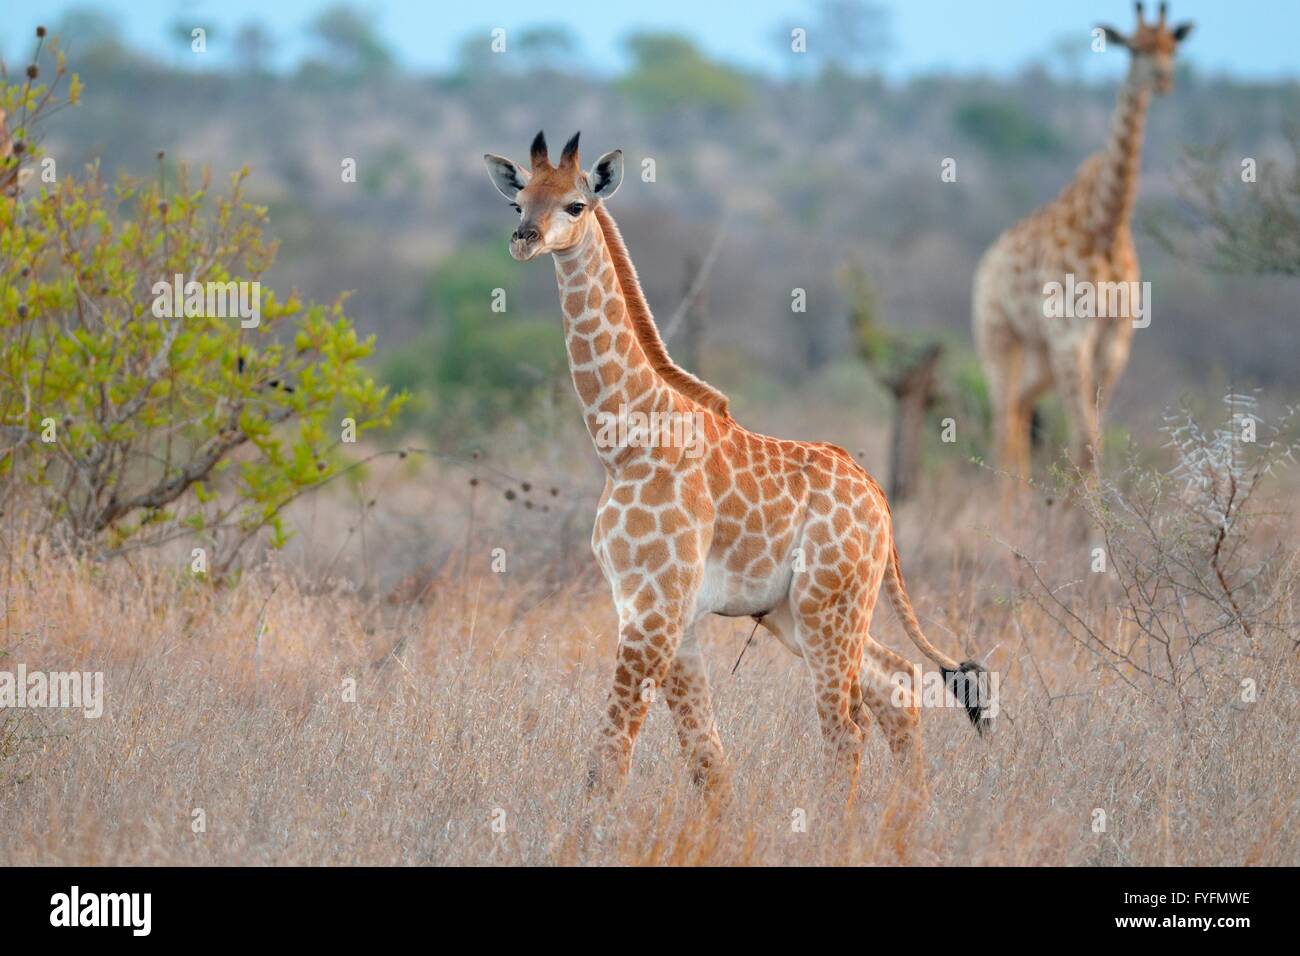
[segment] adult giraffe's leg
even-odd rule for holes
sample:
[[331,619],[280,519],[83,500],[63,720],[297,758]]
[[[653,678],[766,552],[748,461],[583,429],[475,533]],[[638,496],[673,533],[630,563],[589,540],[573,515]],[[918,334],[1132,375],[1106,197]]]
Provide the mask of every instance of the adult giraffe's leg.
[[681,643],[670,665],[664,685],[664,695],[673,716],[677,734],[694,782],[711,791],[725,790],[727,783],[725,756],[715,722],[707,674],[702,654],[692,635],[688,634]]
[[1028,423],[1021,417],[1017,401],[1019,393],[1023,358],[1023,349],[1019,342],[1007,333],[991,336],[984,354],[999,466],[1013,476],[1023,476],[1020,446],[1024,440]]
[[1003,440],[1002,467],[1012,479],[1030,477],[1032,473],[1030,446],[1030,432],[1032,424],[1033,403],[1025,403],[1018,395],[1007,399],[1007,407],[1003,417],[1005,432]]
[[1009,519],[1018,478],[1026,476],[1028,469],[1027,443],[1029,422],[1017,403],[1022,372],[1023,346],[1007,326],[999,308],[984,303],[976,320],[976,343],[987,384],[992,419],[995,454],[997,465],[1002,474],[998,482],[1000,490],[1000,510],[1004,521]]
[[1014,453],[1015,429],[1010,427],[1010,416],[1014,414],[1014,402],[1021,380],[1022,345],[1018,338],[1011,330],[1002,307],[988,298],[983,282],[976,280],[975,301],[975,344],[988,386],[988,399],[993,417],[993,444],[996,448],[998,466],[1008,472],[1015,466]]
[[1032,410],[1019,402],[1021,368],[1023,353],[1019,343],[1009,342],[1007,354],[1002,358],[999,375],[990,383],[998,453],[1000,513],[1004,522],[1009,520],[1022,480],[1030,476],[1029,432]]
[[1104,413],[1113,393],[1116,384],[1128,361],[1133,333],[1132,319],[1128,317],[1118,317],[1110,320],[1113,324],[1104,328],[1097,348],[1095,365],[1096,384],[1100,397],[1100,409]]
[[1021,351],[1015,392],[1010,396],[1011,410],[1008,426],[1013,435],[1012,452],[1014,459],[1013,472],[1022,477],[1032,476],[1031,448],[1034,409],[1039,399],[1050,383],[1050,373],[1048,369],[1046,356],[1030,348],[1025,348]]
[[1097,401],[1092,366],[1093,346],[1091,341],[1080,341],[1052,354],[1053,376],[1061,395],[1070,429],[1070,457],[1074,465],[1089,479],[1096,473],[1096,462],[1100,452],[1100,433],[1097,414]]

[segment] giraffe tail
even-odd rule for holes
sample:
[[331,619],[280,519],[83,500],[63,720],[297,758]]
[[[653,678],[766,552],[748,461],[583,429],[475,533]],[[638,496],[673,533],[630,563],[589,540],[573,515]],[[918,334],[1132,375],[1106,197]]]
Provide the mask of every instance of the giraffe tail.
[[991,719],[987,712],[987,680],[979,676],[987,671],[982,664],[973,660],[958,662],[933,646],[922,632],[905,587],[901,571],[901,564],[896,546],[891,541],[891,558],[884,580],[891,602],[909,637],[923,653],[940,668],[945,684],[965,710],[977,733],[983,735],[991,727]]

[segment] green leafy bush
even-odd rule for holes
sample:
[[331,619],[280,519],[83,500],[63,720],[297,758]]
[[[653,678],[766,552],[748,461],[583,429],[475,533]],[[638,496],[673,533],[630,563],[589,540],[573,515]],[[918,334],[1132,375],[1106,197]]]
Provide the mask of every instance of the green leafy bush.
[[752,96],[749,81],[739,71],[711,61],[687,38],[669,33],[639,32],[629,37],[626,42],[635,64],[621,82],[622,87],[647,110],[660,113],[692,105],[722,112],[739,110],[748,105]]
[[[527,415],[539,393],[566,372],[566,359],[558,318],[517,313],[519,268],[509,257],[504,244],[470,245],[441,262],[431,276],[425,307],[430,328],[388,359],[383,368],[383,379],[391,386],[415,394],[410,423],[443,440],[454,440],[488,431],[507,416]],[[504,311],[494,311],[491,304],[499,293]]]
[[[110,553],[191,535],[208,546],[212,572],[226,571],[242,546],[268,528],[273,546],[287,539],[281,511],[288,502],[327,481],[347,465],[340,448],[355,434],[386,425],[405,400],[375,383],[360,364],[373,349],[373,339],[360,340],[343,310],[343,300],[325,306],[259,288],[277,247],[265,235],[267,212],[244,197],[247,169],[234,175],[227,195],[213,195],[206,172],[196,184],[182,166],[173,186],[125,178],[110,188],[93,165],[80,179],[61,171],[54,182],[31,180],[25,192],[0,201],[0,479],[5,480],[6,512],[18,488],[33,491],[40,530]],[[5,85],[0,105],[8,115],[18,165],[45,170],[31,134],[56,101],[52,90],[65,73],[60,60],[50,89],[34,81]],[[260,321],[208,314],[212,298],[195,305],[204,314],[169,317],[163,286],[175,278],[243,290]],[[75,75],[65,101],[76,102]]]
[[1007,158],[1029,155],[1046,155],[1057,151],[1060,145],[1059,137],[1050,127],[1039,122],[1016,106],[1003,103],[977,101],[964,104],[957,108],[954,115],[954,123],[961,133],[996,157]]

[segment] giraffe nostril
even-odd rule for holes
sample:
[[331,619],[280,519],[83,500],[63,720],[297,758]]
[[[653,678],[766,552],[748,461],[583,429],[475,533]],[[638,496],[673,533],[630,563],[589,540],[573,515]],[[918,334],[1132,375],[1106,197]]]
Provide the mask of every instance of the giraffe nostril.
[[514,239],[526,241],[535,241],[540,239],[540,232],[534,227],[521,227],[514,232],[513,237]]

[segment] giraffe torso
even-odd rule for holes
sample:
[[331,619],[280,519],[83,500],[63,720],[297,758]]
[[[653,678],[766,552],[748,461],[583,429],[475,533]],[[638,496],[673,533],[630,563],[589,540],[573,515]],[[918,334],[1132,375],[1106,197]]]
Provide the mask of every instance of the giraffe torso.
[[693,620],[711,612],[731,616],[762,616],[787,610],[796,573],[809,572],[808,601],[830,596],[851,580],[862,577],[874,595],[883,574],[891,532],[888,509],[879,486],[840,448],[760,436],[704,411],[707,449],[697,457],[646,453],[610,473],[597,513],[591,545],[621,604],[630,614],[667,602],[691,600],[684,614]]
[[1065,283],[1070,274],[1076,283],[1139,282],[1141,277],[1129,223],[1121,222],[1111,235],[1095,236],[1087,232],[1088,205],[1105,157],[1097,153],[1083,162],[1074,181],[1062,194],[1003,233],[985,253],[975,272],[974,292],[976,320],[999,321],[1027,347],[1045,351],[1054,346],[1062,347],[1082,338],[1098,340],[1114,336],[1129,338],[1132,330],[1132,323],[1119,318],[1056,317],[1046,314],[1044,288],[1050,283]]

